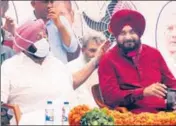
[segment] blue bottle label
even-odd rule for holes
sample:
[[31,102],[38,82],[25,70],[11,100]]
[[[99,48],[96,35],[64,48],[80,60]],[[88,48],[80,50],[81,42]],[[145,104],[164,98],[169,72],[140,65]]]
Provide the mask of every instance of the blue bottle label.
[[48,121],[54,121],[54,115],[53,111],[49,110],[51,111],[46,111],[45,114],[45,120]]

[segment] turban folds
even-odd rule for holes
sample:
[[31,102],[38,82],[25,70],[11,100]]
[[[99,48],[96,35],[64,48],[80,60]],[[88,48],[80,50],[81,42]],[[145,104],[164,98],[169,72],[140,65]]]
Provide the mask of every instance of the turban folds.
[[136,11],[127,9],[123,9],[125,10],[116,11],[118,12],[114,13],[110,21],[109,28],[110,32],[114,34],[116,36],[118,36],[125,25],[130,25],[138,35],[140,37],[141,37],[145,29],[145,17],[144,19],[143,15]]
[[[19,46],[26,50],[34,43],[37,42],[38,38],[40,32],[42,32],[46,33],[46,28],[44,23],[42,19],[38,19],[40,20],[30,20],[21,25],[18,29],[17,27],[16,34],[19,34],[17,35],[15,35],[15,39],[16,43],[14,45],[14,47],[13,47],[16,52],[19,52],[23,50],[17,46]],[[29,41],[31,41],[31,43],[24,40],[24,39],[28,40]],[[17,36],[20,35],[22,37]],[[23,39],[21,38],[25,38]]]

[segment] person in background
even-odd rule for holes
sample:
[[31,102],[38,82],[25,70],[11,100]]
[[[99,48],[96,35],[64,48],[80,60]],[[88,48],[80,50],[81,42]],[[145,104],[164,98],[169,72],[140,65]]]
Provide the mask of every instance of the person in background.
[[[146,23],[143,15],[136,11],[123,9],[117,12],[112,16],[109,26],[109,31],[116,37],[117,45],[107,52],[102,58],[99,64],[99,68],[98,72],[99,76],[100,86],[104,100],[106,104],[112,107],[121,106],[126,107],[130,111],[135,113],[146,112],[156,112],[166,110],[166,105],[165,100],[167,92],[167,88],[171,88],[176,89],[176,80],[173,75],[170,71],[163,57],[158,50],[147,45],[141,43],[141,37],[144,32]],[[174,107],[171,109],[175,109]]]
[[[102,37],[102,36],[94,34],[88,34],[84,36],[82,40],[82,55],[80,55],[80,57],[68,63],[67,62],[67,67],[72,73],[76,72],[85,66],[90,60],[96,56],[96,53],[101,44],[106,40]],[[84,84],[80,86],[80,87],[75,90],[75,95],[76,99],[74,100],[76,105],[74,106],[81,104],[86,104],[92,107],[97,107],[97,105],[94,100],[91,90],[91,88],[94,84],[98,84],[99,83],[98,79],[97,68],[89,77],[84,83]]]
[[31,4],[34,9],[34,19],[42,19],[45,23],[47,28],[48,34],[48,38],[50,43],[52,54],[53,52],[54,56],[61,60],[63,63],[67,63],[68,61],[67,56],[67,52],[71,52],[71,53],[76,51],[78,47],[78,41],[72,30],[72,28],[70,24],[68,19],[62,14],[62,9],[64,9],[64,7],[66,7],[59,4],[63,2],[61,1],[55,1],[51,0],[45,1],[40,1],[32,0],[31,3]]
[[165,48],[166,46],[166,50],[169,55],[168,56],[166,59],[168,62],[172,72],[173,72],[173,73],[176,78],[176,12],[169,12],[171,13],[166,16],[169,17],[169,15],[172,19],[173,20],[168,20],[164,22],[165,26],[165,30],[164,35],[165,38],[164,43],[165,41],[164,46]]
[[[8,46],[9,44],[7,43],[13,44],[13,37],[15,26],[13,19],[5,15],[5,14],[7,11],[9,7],[9,1],[1,1],[0,8],[0,12],[1,28],[1,33],[0,35],[1,39],[0,37],[1,45],[1,55],[0,59],[1,58],[0,62],[2,65],[2,62],[11,57],[14,55],[14,51]],[[2,18],[5,18],[5,23],[3,26]]]
[[[73,26],[75,20],[74,19],[74,10],[72,8],[72,4],[70,0],[66,0],[68,1],[60,1],[60,6],[64,6],[63,7],[61,11],[61,14],[65,16],[68,20],[71,26]],[[80,42],[78,39],[78,46],[75,52],[67,52],[67,58],[68,62],[73,60],[77,58],[81,55],[81,49]],[[76,34],[75,35],[76,37]]]
[[75,73],[71,74],[65,65],[51,53],[49,43],[47,40],[46,28],[44,23],[42,19],[34,21],[35,20],[28,21],[23,24],[16,30],[15,34],[14,47],[18,53],[11,58],[6,60],[2,65],[1,70],[1,99],[2,103],[15,104],[19,105],[22,114],[37,110],[46,108],[46,101],[50,100],[53,101],[58,99],[62,102],[63,100],[67,100],[72,91],[79,87],[90,75],[95,69],[101,57],[110,46],[108,42],[104,42],[100,47],[97,52],[95,58],[91,59],[89,63],[88,63],[81,69]]

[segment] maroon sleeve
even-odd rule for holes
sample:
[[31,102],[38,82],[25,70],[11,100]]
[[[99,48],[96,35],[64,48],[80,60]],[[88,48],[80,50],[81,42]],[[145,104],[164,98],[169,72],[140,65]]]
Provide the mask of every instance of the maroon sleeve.
[[99,66],[98,72],[99,76],[100,88],[102,92],[102,95],[106,104],[112,107],[114,107],[118,105],[122,105],[125,106],[135,102],[137,100],[139,100],[143,98],[143,92],[144,88],[139,88],[132,90],[121,90],[119,85],[117,71],[115,70],[115,66],[107,59],[109,58],[103,57],[104,58],[100,61]]
[[176,79],[171,72],[168,67],[162,55],[159,53],[159,58],[160,56],[159,60],[160,68],[162,76],[162,83],[166,84],[169,88],[175,88],[176,90]]

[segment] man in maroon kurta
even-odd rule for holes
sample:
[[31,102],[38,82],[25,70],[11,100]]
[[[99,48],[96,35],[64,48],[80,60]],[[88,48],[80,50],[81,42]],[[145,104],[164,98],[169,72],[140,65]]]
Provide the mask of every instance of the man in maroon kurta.
[[117,45],[104,55],[99,64],[99,69],[98,71],[99,75],[100,87],[105,103],[111,107],[120,106],[125,106],[131,111],[135,113],[146,112],[155,112],[166,109],[165,99],[167,92],[167,88],[172,88],[176,89],[176,80],[168,68],[162,56],[158,50],[147,45],[141,43],[140,39],[144,31],[145,27],[145,18],[139,13],[135,11],[129,10],[122,10],[115,13],[112,17],[110,23],[109,28],[112,33],[116,37]]

